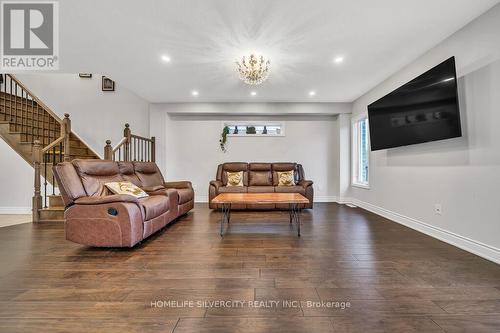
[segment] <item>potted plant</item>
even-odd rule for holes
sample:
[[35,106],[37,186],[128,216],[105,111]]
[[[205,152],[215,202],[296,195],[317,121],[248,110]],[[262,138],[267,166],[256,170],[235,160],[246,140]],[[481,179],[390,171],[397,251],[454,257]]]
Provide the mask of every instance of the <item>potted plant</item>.
[[256,134],[256,128],[253,126],[247,126],[246,129],[246,134]]
[[228,126],[224,126],[223,131],[222,129],[221,137],[219,141],[221,150],[225,153],[226,151],[226,146],[225,146],[227,142],[227,135],[229,134],[230,130]]

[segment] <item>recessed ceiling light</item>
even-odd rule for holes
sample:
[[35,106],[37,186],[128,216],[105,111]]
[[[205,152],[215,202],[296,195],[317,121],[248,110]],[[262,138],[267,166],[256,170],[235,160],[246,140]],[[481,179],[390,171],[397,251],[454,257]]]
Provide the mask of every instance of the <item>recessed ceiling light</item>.
[[251,93],[251,96],[256,96],[257,94],[257,92],[255,91],[251,91],[250,95]]
[[170,63],[171,62],[171,58],[170,57],[166,55],[162,55],[161,58],[164,62]]
[[309,97],[310,95],[311,97],[316,95],[316,92],[314,91],[310,91],[309,93]]
[[342,56],[336,56],[333,61],[335,62],[333,63],[339,64],[343,62],[344,61],[344,57]]
[[192,96],[198,96],[199,94],[199,92],[195,90],[194,90],[191,92]]

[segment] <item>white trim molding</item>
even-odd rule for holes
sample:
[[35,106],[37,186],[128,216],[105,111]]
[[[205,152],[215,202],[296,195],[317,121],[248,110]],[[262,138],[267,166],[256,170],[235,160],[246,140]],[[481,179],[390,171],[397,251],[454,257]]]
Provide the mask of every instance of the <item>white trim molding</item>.
[[32,211],[31,207],[0,207],[0,214],[3,215],[8,215],[6,214],[13,215],[21,215],[30,214],[33,212]]
[[404,215],[354,198],[345,198],[343,203],[354,205],[371,212],[415,230],[459,248],[496,263],[500,265],[500,249],[494,247],[457,234]]

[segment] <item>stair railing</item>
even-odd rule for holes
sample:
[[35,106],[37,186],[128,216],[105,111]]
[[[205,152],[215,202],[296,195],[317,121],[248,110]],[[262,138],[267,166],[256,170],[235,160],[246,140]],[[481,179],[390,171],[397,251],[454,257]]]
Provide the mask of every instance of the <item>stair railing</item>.
[[[61,126],[60,136],[49,144],[44,147],[41,144],[39,140],[35,140],[33,147],[33,157],[35,174],[34,181],[33,214],[33,222],[39,222],[39,210],[42,208],[47,208],[47,195],[56,195],[55,189],[56,185],[54,173],[52,171],[52,166],[57,165],[58,163],[70,161],[70,145],[71,121],[68,114],[65,114]],[[48,193],[49,189],[49,182],[51,185],[51,193]],[[41,189],[43,183],[43,198]]]
[[35,140],[39,140],[42,145],[48,145],[60,136],[60,129],[62,122],[56,114],[51,111],[48,107],[27,88],[15,77],[11,74],[3,74],[3,82],[0,86],[0,106],[5,120],[10,121],[12,130],[21,134],[23,142],[29,142],[33,144]]
[[156,146],[155,137],[148,138],[133,134],[132,133],[129,124],[125,124],[124,135],[118,144],[113,148],[111,144],[111,140],[107,140],[104,149],[104,160],[123,161],[148,161],[155,162],[155,150]]

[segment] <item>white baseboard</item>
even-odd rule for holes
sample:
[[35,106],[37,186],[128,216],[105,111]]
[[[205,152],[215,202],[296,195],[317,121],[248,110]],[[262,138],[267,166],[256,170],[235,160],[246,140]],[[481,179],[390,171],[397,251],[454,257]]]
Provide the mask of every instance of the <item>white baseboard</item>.
[[344,198],[344,203],[349,203],[381,216],[390,220],[408,227],[440,240],[493,262],[500,264],[500,249],[494,247],[471,239],[440,228],[415,219],[386,209],[375,205],[352,198]]
[[[318,196],[314,197],[314,202],[338,202],[338,198],[335,196]],[[198,203],[208,203],[208,196],[204,196],[196,195],[195,193],[195,202]]]
[[336,196],[315,196],[313,202],[338,202],[338,197]]
[[32,212],[31,207],[0,207],[0,214],[20,215],[27,214],[31,214]]

